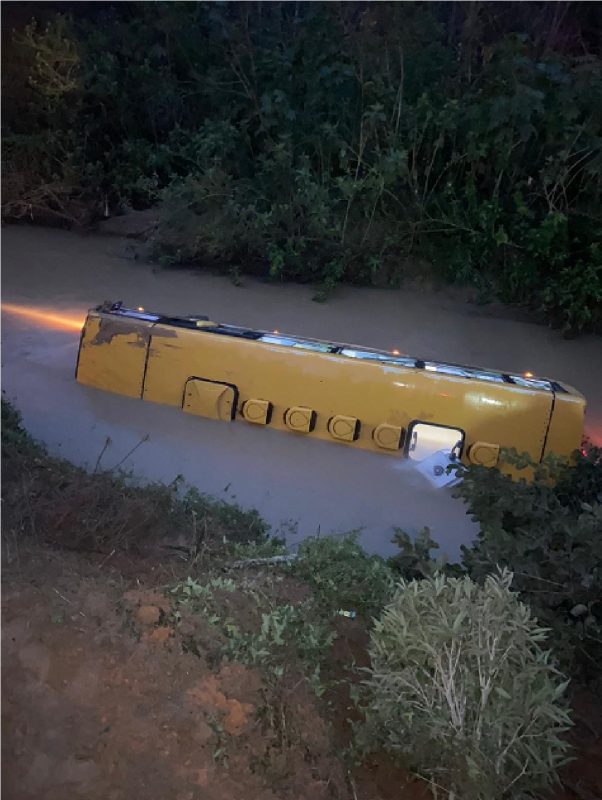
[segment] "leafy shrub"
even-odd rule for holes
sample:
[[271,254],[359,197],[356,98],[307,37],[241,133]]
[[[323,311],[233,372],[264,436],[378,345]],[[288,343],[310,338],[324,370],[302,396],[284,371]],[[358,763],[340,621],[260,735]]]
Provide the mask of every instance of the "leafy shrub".
[[462,471],[463,478],[455,493],[467,503],[468,512],[479,524],[479,532],[473,545],[463,549],[463,563],[470,576],[479,581],[500,566],[514,572],[514,587],[541,622],[551,629],[555,649],[572,675],[583,677],[598,677],[602,645],[602,450],[591,447],[584,455],[577,455],[574,467],[548,457],[543,464],[534,464],[526,457],[508,453],[505,457],[516,466],[533,472],[533,481],[515,481],[495,469],[471,467]]
[[418,4],[274,3],[266,4],[112,4],[72,10],[72,16],[50,15],[47,27],[32,23],[7,42],[3,69],[5,162],[3,210],[5,217],[80,223],[129,207],[143,208],[160,201],[162,212],[155,247],[165,263],[213,264],[227,272],[240,267],[276,279],[320,282],[320,300],[340,281],[399,283],[408,255],[430,256],[447,279],[476,285],[483,300],[495,292],[505,301],[528,304],[570,332],[600,326],[599,228],[602,84],[596,22],[586,4],[572,3],[563,14],[563,25],[572,35],[557,36],[557,9],[543,3],[535,14],[530,4]]
[[17,409],[8,401],[2,395],[1,402],[1,440],[3,453],[8,451],[18,455],[41,452],[41,448],[37,445],[33,439],[23,427],[21,415]]
[[580,260],[573,264],[563,267],[557,275],[553,277],[543,294],[543,306],[547,315],[558,323],[568,333],[579,331],[585,328],[602,329],[602,247],[597,243],[590,247],[590,259],[586,261]]
[[399,549],[399,553],[389,558],[388,563],[394,571],[407,580],[433,576],[434,574],[443,570],[448,571],[456,568],[456,565],[448,565],[443,558],[434,559],[431,555],[431,550],[435,550],[440,547],[431,537],[430,528],[424,527],[413,540],[403,529],[396,528],[392,541]]
[[393,572],[381,557],[367,554],[358,543],[356,534],[350,534],[343,537],[332,536],[306,539],[299,545],[298,558],[293,567],[294,573],[310,585],[317,601],[326,611],[333,612],[339,609],[354,610],[366,615],[378,614],[390,597],[394,583]]
[[402,757],[451,797],[466,800],[498,800],[525,797],[552,783],[569,747],[561,737],[571,723],[563,697],[567,683],[551,662],[549,653],[544,649],[546,634],[527,608],[510,589],[512,574],[506,571],[498,577],[488,576],[481,587],[466,576],[461,579],[438,576],[418,581],[401,581],[393,598],[373,627],[370,650],[372,662],[367,682],[366,721],[362,736],[371,748],[381,746],[395,756]]
[[175,508],[185,516],[195,519],[197,529],[203,521],[211,520],[213,526],[218,528],[225,549],[232,550],[235,554],[238,548],[247,546],[264,547],[269,551],[279,544],[279,540],[274,540],[269,537],[270,527],[260,515],[256,509],[244,509],[235,503],[228,502],[200,493],[197,488],[180,487],[180,477],[172,485],[178,492]]
[[287,664],[298,664],[319,693],[321,688],[321,666],[328,654],[335,635],[324,621],[315,618],[311,601],[306,601],[298,605],[277,605],[269,610],[262,611],[258,631],[243,633],[236,628],[229,631],[227,653],[230,658],[261,667],[271,673],[272,680],[283,677]]
[[[169,590],[177,603],[176,620],[180,619],[184,609],[200,617],[214,627],[221,637],[221,655],[262,669],[270,681],[277,685],[291,670],[301,670],[317,693],[321,694],[325,688],[321,673],[335,635],[327,621],[317,614],[313,598],[307,598],[294,605],[275,603],[264,586],[260,591],[255,583],[247,584],[244,579],[237,582],[230,578],[213,577],[203,583],[190,577]],[[231,609],[225,597],[237,595],[239,604],[244,604],[246,613],[242,614],[240,606]],[[193,651],[203,649],[195,642],[191,647]]]

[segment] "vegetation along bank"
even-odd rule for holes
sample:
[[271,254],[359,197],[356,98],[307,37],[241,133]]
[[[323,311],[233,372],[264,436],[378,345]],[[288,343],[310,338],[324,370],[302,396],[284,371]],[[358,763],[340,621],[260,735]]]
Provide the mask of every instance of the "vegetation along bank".
[[4,218],[82,225],[125,210],[158,207],[159,222],[152,244],[162,263],[208,264],[236,277],[245,270],[278,279],[316,283],[320,300],[340,281],[394,286],[405,278],[443,279],[476,287],[478,296],[522,304],[567,333],[600,328],[602,321],[602,224],[600,198],[602,85],[600,7],[594,3],[125,3],[65,4],[65,14],[37,5],[37,22],[12,7],[5,9],[5,30],[16,29],[4,44]]

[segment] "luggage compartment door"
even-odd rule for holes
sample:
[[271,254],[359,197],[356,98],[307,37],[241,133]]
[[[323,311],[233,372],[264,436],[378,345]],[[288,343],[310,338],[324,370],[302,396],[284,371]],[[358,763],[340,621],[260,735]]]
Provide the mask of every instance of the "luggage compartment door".
[[238,396],[238,391],[236,387],[229,384],[215,382],[198,378],[191,378],[186,382],[183,400],[183,408],[185,412],[217,420],[228,421],[234,420]]

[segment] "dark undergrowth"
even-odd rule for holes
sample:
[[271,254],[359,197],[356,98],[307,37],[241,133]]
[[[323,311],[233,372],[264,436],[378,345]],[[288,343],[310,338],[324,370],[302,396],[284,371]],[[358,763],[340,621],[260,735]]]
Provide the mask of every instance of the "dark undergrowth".
[[569,335],[602,326],[602,265],[600,199],[602,82],[600,4],[572,2],[374,3],[105,3],[69,4],[69,15],[57,13],[53,3],[35,5],[36,21],[16,3],[3,4],[6,30],[16,27],[3,48],[3,216],[8,219],[82,226],[125,211],[158,207],[159,224],[154,237],[155,256],[164,264],[212,265],[235,278],[247,270],[277,280],[294,280],[319,285],[316,299],[324,299],[340,281],[395,286],[408,277],[472,285],[478,299],[520,304]]
[[139,484],[126,474],[112,471],[87,472],[62,459],[54,458],[23,429],[18,411],[2,398],[2,479],[3,513],[2,537],[6,548],[17,548],[23,540],[87,552],[108,553],[114,550],[141,554],[157,547],[178,548],[196,557],[224,556],[247,544],[258,546],[266,543],[269,528],[256,511],[249,511],[202,495],[195,490],[184,487],[179,479],[168,485],[158,483]]

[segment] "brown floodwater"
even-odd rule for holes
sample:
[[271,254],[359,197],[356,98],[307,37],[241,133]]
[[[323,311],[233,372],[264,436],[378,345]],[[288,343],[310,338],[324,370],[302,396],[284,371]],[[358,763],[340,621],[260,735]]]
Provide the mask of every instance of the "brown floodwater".
[[4,226],[2,233],[3,316],[2,361],[3,390],[21,411],[26,428],[53,452],[89,469],[120,466],[142,479],[170,481],[179,475],[203,492],[259,510],[275,531],[286,534],[292,545],[308,535],[334,533],[359,529],[366,548],[383,554],[391,552],[390,540],[396,525],[413,534],[427,524],[444,552],[457,558],[460,544],[469,542],[475,530],[462,505],[445,489],[435,489],[406,461],[252,426],[230,425],[189,416],[176,410],[79,386],[73,379],[79,331],[87,309],[105,300],[123,300],[125,304],[173,314],[206,314],[219,321],[383,348],[422,357],[547,376],[576,386],[588,399],[586,432],[596,444],[602,444],[602,339],[593,335],[567,341],[555,330],[516,319],[502,308],[470,304],[459,291],[390,290],[343,287],[325,304],[312,302],[312,287],[270,283],[245,278],[240,288],[224,278],[203,272],[168,269],[125,259],[123,242],[117,238],[22,226]]

